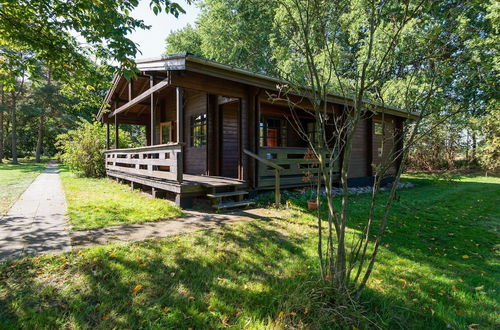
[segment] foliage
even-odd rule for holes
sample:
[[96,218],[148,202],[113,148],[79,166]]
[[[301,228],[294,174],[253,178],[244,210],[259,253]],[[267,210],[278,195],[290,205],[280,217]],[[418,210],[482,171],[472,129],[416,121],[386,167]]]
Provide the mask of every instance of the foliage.
[[[42,61],[54,70],[54,75],[57,79],[68,75],[68,72],[84,73],[89,65],[88,56],[93,55],[104,61],[113,60],[117,62],[122,70],[129,75],[135,71],[135,65],[133,59],[137,52],[137,45],[126,36],[136,29],[150,29],[143,21],[133,18],[130,14],[133,9],[137,7],[139,2],[135,0],[120,0],[90,1],[80,0],[68,2],[61,0],[36,1],[22,0],[1,0],[0,5],[0,47],[6,46],[17,51],[30,51],[38,61]],[[169,0],[150,0],[150,6],[156,15],[162,11],[177,16],[184,11],[178,4]],[[0,71],[5,68],[4,63],[18,60],[17,52],[1,52]],[[84,46],[79,42],[84,39]]]
[[[364,294],[365,302],[358,311],[333,307],[330,291],[318,282],[319,271],[316,259],[315,216],[306,210],[306,196],[293,199],[288,210],[266,209],[263,217],[216,229],[131,243],[100,246],[61,255],[39,256],[6,262],[0,268],[0,328],[160,328],[222,328],[254,329],[285,328],[320,329],[340,328],[425,329],[465,329],[475,323],[486,329],[496,328],[499,322],[498,263],[495,247],[498,241],[499,179],[472,177],[448,184],[435,184],[424,175],[412,177],[416,188],[400,190],[401,202],[395,205],[388,234],[381,249],[381,260]],[[349,229],[353,234],[361,231],[369,195],[352,196],[353,220]]]
[[207,0],[198,2],[201,12],[194,27],[188,26],[181,30],[171,33],[166,39],[166,53],[190,52],[216,61],[257,72],[273,74],[276,64],[270,55],[272,51],[270,43],[270,38],[273,28],[272,24],[276,5],[276,1],[262,0]]
[[10,207],[17,199],[21,194],[43,170],[45,166],[44,164],[39,164],[31,162],[27,160],[21,159],[20,163],[16,165],[8,164],[0,164],[0,217],[6,213]]
[[480,122],[484,136],[480,144],[478,155],[479,161],[485,170],[495,173],[500,173],[500,111],[498,108],[486,116],[482,118]]
[[63,170],[61,174],[62,182],[68,205],[68,221],[71,226],[72,230],[79,230],[97,228],[116,225],[167,219],[173,217],[179,216],[183,213],[179,208],[172,203],[168,201],[160,199],[153,199],[146,195],[137,191],[132,191],[125,185],[119,184],[109,179],[82,178]]
[[[58,135],[56,144],[60,151],[60,159],[73,171],[87,177],[101,177],[105,175],[105,168],[103,152],[106,148],[106,128],[97,122],[91,123],[82,120],[72,129],[65,133]],[[134,147],[129,134],[122,132],[119,137],[120,148]],[[115,139],[114,135],[109,138]]]

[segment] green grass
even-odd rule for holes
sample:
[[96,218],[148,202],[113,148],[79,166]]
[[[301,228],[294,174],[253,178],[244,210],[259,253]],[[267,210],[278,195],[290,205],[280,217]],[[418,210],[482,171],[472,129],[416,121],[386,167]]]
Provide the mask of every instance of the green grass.
[[[345,310],[333,310],[329,307],[330,295],[319,283],[316,255],[316,228],[313,216],[304,211],[305,198],[290,200],[288,209],[275,214],[270,210],[267,217],[235,225],[157,240],[97,247],[59,256],[38,256],[0,265],[0,328],[193,328],[281,328],[289,326],[300,328],[331,328],[347,325],[359,328],[373,327],[373,322],[382,328],[441,329],[445,328],[466,329],[468,325],[479,324],[478,329],[499,328],[499,294],[498,231],[500,208],[500,180],[491,178],[464,178],[450,182],[431,181],[427,176],[412,176],[417,187],[400,191],[400,202],[395,204],[375,271],[363,296],[363,312],[359,314]],[[360,206],[366,205],[368,196],[353,196],[351,230],[357,230],[364,214]]]
[[41,163],[39,164],[31,162],[26,162],[21,159],[19,165],[13,165],[9,163],[0,163],[0,216],[6,213],[10,207],[17,199],[43,170],[46,164]]
[[174,204],[166,200],[154,199],[144,193],[137,191],[133,191],[126,185],[117,183],[109,179],[94,179],[79,177],[62,167],[61,178],[67,201],[68,207],[68,220],[73,230],[89,229],[115,225],[136,223],[140,222],[160,220],[178,216],[183,212]]

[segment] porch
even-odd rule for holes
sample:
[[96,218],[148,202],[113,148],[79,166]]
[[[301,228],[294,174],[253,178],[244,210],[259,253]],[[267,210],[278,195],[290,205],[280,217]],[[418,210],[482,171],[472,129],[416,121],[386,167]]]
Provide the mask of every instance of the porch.
[[175,194],[176,203],[184,207],[190,207],[192,197],[203,196],[209,194],[228,193],[228,190],[233,192],[247,188],[246,182],[237,179],[213,176],[185,174],[183,170],[183,146],[179,143],[166,144],[136,148],[108,150],[104,151],[105,157],[106,175],[110,177],[130,182],[131,186],[140,185],[151,187],[154,197],[166,192]]

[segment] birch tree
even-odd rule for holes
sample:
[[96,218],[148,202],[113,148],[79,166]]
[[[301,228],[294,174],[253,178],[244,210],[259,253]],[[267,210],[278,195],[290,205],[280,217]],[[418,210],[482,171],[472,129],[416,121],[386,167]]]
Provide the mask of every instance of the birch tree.
[[[377,256],[388,222],[391,207],[397,198],[397,187],[411,146],[427,133],[420,128],[421,120],[431,113],[444,110],[436,100],[449,67],[441,56],[451,41],[441,34],[440,27],[432,18],[431,12],[437,9],[433,2],[423,0],[389,1],[367,0],[345,1],[301,0],[280,0],[275,22],[278,35],[274,41],[282,78],[288,82],[279,87],[279,93],[268,96],[275,100],[286,101],[290,107],[292,125],[308,143],[318,161],[320,176],[318,184],[324,186],[327,216],[318,211],[318,256],[323,280],[328,281],[338,293],[338,298],[344,301],[352,297],[359,298],[376,264]],[[350,200],[348,192],[348,177],[355,133],[362,120],[369,118],[375,113],[382,117],[382,155],[388,155],[376,164],[372,164],[373,180],[371,198],[361,232],[350,231]],[[384,118],[391,105],[397,106],[404,113],[419,113],[419,119],[407,123],[404,129],[387,130]],[[316,130],[313,138],[308,134],[295,114],[306,111],[315,118]],[[328,103],[334,93],[345,99],[342,111],[334,110]],[[383,179],[390,176],[395,178],[388,194],[380,196]],[[434,122],[436,126],[461,109],[449,109],[440,121]],[[335,196],[332,187],[338,178],[342,191],[339,197]],[[301,103],[291,94],[304,96]],[[304,102],[312,105],[312,109],[303,107]],[[394,140],[393,146],[385,141]],[[334,203],[338,197],[340,204]]]

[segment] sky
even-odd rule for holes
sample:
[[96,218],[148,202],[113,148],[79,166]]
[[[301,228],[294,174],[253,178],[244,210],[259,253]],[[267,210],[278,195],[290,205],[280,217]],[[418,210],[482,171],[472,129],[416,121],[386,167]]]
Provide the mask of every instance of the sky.
[[129,36],[131,40],[138,44],[141,53],[137,54],[136,59],[148,58],[161,56],[165,50],[165,37],[171,32],[182,28],[188,24],[193,25],[200,10],[194,5],[187,5],[184,0],[177,1],[187,13],[185,14],[180,14],[178,18],[170,14],[163,12],[156,16],[149,6],[150,0],[141,0],[138,7],[132,11],[131,16],[137,19],[142,19],[146,25],[151,25],[151,30],[137,30]]

